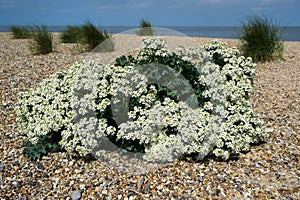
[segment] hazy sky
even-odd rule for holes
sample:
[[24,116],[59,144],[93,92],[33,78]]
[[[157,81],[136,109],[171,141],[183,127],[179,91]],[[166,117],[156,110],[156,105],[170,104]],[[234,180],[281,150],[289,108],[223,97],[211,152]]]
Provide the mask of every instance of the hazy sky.
[[181,26],[185,25],[190,26],[238,26],[250,15],[254,13],[259,14],[263,12],[268,15],[280,20],[282,26],[300,26],[300,0],[0,0],[0,25],[30,25],[34,24],[57,25],[79,25],[83,23],[88,19],[97,25],[125,25],[134,26],[138,25],[141,19],[143,18],[152,22],[153,26]]

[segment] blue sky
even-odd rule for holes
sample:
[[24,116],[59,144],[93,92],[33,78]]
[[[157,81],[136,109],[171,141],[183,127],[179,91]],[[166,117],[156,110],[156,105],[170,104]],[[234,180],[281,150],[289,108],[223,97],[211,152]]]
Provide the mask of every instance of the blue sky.
[[83,23],[88,19],[97,25],[113,25],[117,26],[122,25],[134,26],[138,25],[141,19],[143,18],[152,22],[153,26],[238,26],[250,15],[254,13],[259,14],[264,13],[280,20],[280,24],[284,26],[300,26],[300,0],[0,0],[0,25],[22,25],[43,24],[51,26],[54,25],[79,25]]

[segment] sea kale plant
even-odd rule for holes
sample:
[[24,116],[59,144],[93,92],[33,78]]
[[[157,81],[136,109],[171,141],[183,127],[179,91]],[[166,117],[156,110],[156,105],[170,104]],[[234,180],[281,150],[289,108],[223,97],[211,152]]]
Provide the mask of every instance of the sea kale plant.
[[230,155],[248,151],[251,144],[255,144],[266,140],[267,136],[264,129],[264,123],[251,107],[250,97],[253,92],[253,78],[255,74],[255,65],[252,60],[239,55],[239,51],[235,48],[228,48],[226,44],[215,41],[201,48],[179,48],[177,53],[169,51],[164,38],[144,38],[142,47],[136,57],[130,56],[124,56],[117,58],[114,65],[108,65],[93,61],[85,61],[81,63],[76,63],[68,72],[60,72],[43,81],[39,87],[26,92],[20,93],[16,109],[20,131],[26,133],[32,144],[39,144],[40,139],[53,134],[59,139],[58,144],[64,150],[76,152],[84,157],[90,154],[97,156],[104,156],[107,150],[114,150],[111,146],[136,153],[142,153],[144,159],[151,161],[169,161],[191,155],[200,161],[209,154],[227,160]]

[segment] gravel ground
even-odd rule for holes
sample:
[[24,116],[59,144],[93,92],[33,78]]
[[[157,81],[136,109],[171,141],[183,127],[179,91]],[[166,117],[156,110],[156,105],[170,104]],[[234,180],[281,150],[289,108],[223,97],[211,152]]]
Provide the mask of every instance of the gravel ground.
[[[37,86],[40,81],[57,71],[66,70],[76,61],[84,59],[99,59],[105,62],[111,62],[115,57],[134,50],[139,47],[140,39],[133,36],[123,36],[115,39],[116,45],[116,51],[109,53],[79,54],[79,48],[73,45],[60,44],[56,46],[56,52],[46,55],[31,55],[28,49],[28,40],[11,40],[8,33],[0,33],[0,168],[0,199],[7,199],[168,199],[300,199],[300,77],[300,42],[285,42],[284,61],[278,61],[264,64],[258,63],[255,80],[255,93],[252,99],[255,111],[261,114],[267,124],[270,134],[268,142],[251,148],[250,153],[240,154],[238,158],[223,162],[209,158],[200,163],[189,161],[175,161],[171,163],[146,169],[137,173],[132,172],[110,166],[107,162],[82,160],[71,153],[62,152],[50,154],[34,163],[22,156],[22,143],[26,140],[25,136],[18,133],[14,124],[15,118],[14,106],[16,102],[17,93]],[[193,44],[204,44],[212,40],[205,38],[194,38]],[[238,41],[221,39],[232,45],[237,45]],[[190,46],[191,39],[187,39],[182,43]],[[172,38],[177,44],[184,39]],[[122,159],[125,167],[130,161]]]

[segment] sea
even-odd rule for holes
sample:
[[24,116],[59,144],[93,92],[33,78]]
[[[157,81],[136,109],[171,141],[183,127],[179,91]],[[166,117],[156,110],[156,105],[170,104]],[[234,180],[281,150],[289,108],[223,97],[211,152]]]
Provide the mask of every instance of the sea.
[[[178,35],[196,37],[219,38],[237,39],[239,34],[241,33],[241,27],[221,26],[216,26],[218,27],[212,26],[165,26],[163,27],[155,27],[162,31],[164,35]],[[282,37],[284,41],[300,41],[300,26],[294,26],[292,27],[282,27],[281,29]],[[135,34],[134,29],[139,28],[135,26],[101,26],[101,29],[113,34],[121,33],[131,34]],[[65,30],[67,26],[48,26],[49,31],[56,32],[61,32]],[[0,32],[10,32],[10,26],[0,26]]]

